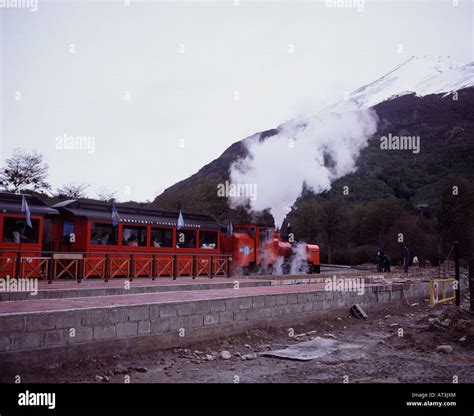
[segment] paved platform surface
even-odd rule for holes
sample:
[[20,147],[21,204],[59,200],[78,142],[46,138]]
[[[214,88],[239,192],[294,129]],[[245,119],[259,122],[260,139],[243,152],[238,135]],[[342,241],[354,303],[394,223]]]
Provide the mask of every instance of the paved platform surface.
[[203,290],[227,288],[233,288],[237,282],[242,287],[267,286],[271,285],[271,280],[265,280],[217,277],[211,279],[202,277],[193,279],[190,277],[179,278],[175,280],[167,277],[154,280],[147,278],[137,278],[131,281],[124,278],[110,280],[106,282],[100,279],[96,279],[84,280],[80,283],[74,280],[58,280],[50,284],[42,280],[38,281],[38,292],[35,296],[28,292],[0,292],[0,301],[31,300],[98,296],[129,294],[148,293],[167,291],[194,290]]
[[56,280],[51,284],[46,281],[42,280],[38,282],[40,290],[52,290],[75,289],[81,290],[91,288],[109,288],[113,287],[118,288],[122,288],[126,282],[130,282],[131,285],[141,287],[148,286],[185,285],[193,283],[225,283],[232,282],[237,279],[222,277],[216,277],[212,279],[203,277],[198,277],[194,279],[190,277],[181,277],[174,280],[168,277],[160,278],[153,280],[149,278],[141,278],[143,277],[131,280],[124,278],[111,279],[107,282],[101,279],[88,279],[84,280],[80,283],[72,279]]
[[[324,291],[325,283],[314,283],[312,284],[286,285],[251,287],[241,287],[238,289],[220,289],[177,291],[137,294],[84,297],[52,299],[47,299],[23,301],[8,301],[0,302],[0,315],[11,314],[44,312],[51,311],[61,311],[96,308],[108,308],[116,306],[133,305],[159,304],[203,300],[227,299],[232,298],[296,293],[320,291]],[[366,285],[365,290],[371,290],[370,287],[378,285]]]

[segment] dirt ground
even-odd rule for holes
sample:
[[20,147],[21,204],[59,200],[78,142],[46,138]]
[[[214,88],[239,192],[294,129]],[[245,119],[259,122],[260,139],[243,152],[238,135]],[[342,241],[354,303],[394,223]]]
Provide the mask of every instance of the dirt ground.
[[[187,347],[153,351],[145,354],[117,356],[80,362],[48,366],[22,374],[22,382],[71,383],[223,383],[310,383],[317,382],[344,383],[452,383],[455,377],[459,383],[474,383],[474,315],[467,310],[466,300],[461,310],[453,305],[440,305],[433,309],[424,304],[402,307],[396,310],[388,309],[369,315],[368,320],[359,320],[348,315],[326,320],[319,319],[305,325],[296,325],[292,328],[271,328],[263,330],[253,330],[241,335],[208,342],[194,344]],[[262,352],[283,348],[310,339],[317,336],[361,345],[359,357],[349,360],[343,359],[334,354],[322,359],[299,361],[262,356]],[[450,345],[452,352],[437,351],[437,346]],[[225,359],[220,356],[223,351],[230,352],[230,358]]]

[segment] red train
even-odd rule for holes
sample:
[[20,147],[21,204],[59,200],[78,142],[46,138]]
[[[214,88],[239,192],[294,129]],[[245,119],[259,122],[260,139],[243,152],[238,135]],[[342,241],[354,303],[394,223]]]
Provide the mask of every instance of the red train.
[[0,276],[41,277],[51,280],[63,277],[71,277],[79,280],[93,276],[107,279],[120,276],[133,277],[194,276],[224,276],[255,273],[319,272],[320,264],[319,246],[306,244],[293,244],[282,240],[279,234],[271,228],[253,224],[234,224],[232,233],[209,215],[183,213],[184,226],[178,227],[178,212],[124,205],[116,206],[119,218],[112,222],[112,204],[86,199],[64,201],[50,207],[31,195],[24,195],[29,208],[32,227],[27,226],[26,212],[22,210],[22,195],[0,192],[0,233],[2,237],[0,245]]

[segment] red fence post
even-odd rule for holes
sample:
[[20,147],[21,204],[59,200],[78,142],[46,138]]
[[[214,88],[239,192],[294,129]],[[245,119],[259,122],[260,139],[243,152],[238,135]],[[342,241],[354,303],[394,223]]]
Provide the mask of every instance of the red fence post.
[[177,257],[176,253],[173,257],[173,280],[176,280],[177,276]]
[[77,278],[78,283],[81,283],[82,280],[84,275],[84,258],[80,258],[82,259],[78,259],[79,264],[78,265],[78,280]]
[[211,256],[210,272],[210,276],[209,276],[212,280],[214,273],[214,256]]
[[110,261],[109,254],[106,254],[105,257],[105,263],[104,280],[106,282],[108,282],[110,274]]
[[133,281],[134,277],[135,269],[135,262],[133,254],[130,254],[130,261],[129,276],[130,281]]
[[154,253],[152,256],[152,280],[155,280],[157,273],[156,255]]
[[48,266],[48,284],[51,284],[55,276],[54,275],[54,255],[55,254],[51,253]]
[[20,278],[21,270],[21,252],[18,251],[16,255],[16,261],[15,270],[16,278]]

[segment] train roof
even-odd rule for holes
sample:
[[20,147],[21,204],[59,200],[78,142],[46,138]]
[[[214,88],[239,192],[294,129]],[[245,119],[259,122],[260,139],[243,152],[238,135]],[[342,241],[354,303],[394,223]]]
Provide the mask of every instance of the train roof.
[[55,209],[50,207],[39,199],[31,195],[27,194],[18,194],[6,192],[0,192],[0,212],[4,214],[21,214],[22,203],[22,199],[23,195],[25,196],[28,206],[32,215],[57,215],[58,211]]
[[[138,225],[145,224],[169,226],[176,226],[178,221],[179,211],[174,211],[164,210],[156,208],[140,207],[117,203],[116,207],[122,224]],[[112,205],[110,202],[106,202],[87,199],[78,199],[74,200],[66,200],[52,206],[60,212],[67,213],[77,216],[84,217],[91,220],[104,221],[111,222]],[[218,229],[219,225],[215,219],[210,215],[182,212],[185,228],[197,228]]]

